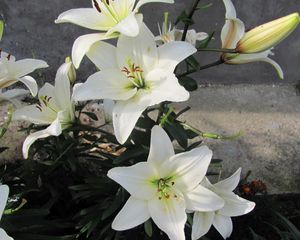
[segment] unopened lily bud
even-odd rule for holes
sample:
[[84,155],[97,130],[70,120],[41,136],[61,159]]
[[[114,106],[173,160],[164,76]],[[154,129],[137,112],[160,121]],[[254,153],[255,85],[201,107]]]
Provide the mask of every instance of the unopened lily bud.
[[70,57],[68,57],[65,59],[65,63],[72,63],[68,74],[69,79],[71,83],[76,81],[76,71],[74,66]]
[[255,53],[264,51],[273,47],[279,43],[287,37],[294,31],[300,22],[300,18],[298,13],[294,13],[289,15],[267,23],[259,26],[247,32],[239,42],[238,42],[236,50],[240,53]]

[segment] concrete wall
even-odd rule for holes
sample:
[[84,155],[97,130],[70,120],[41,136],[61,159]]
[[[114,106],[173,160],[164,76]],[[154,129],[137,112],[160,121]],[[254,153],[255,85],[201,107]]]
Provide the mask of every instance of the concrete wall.
[[[64,60],[65,56],[70,55],[71,48],[75,38],[85,33],[92,32],[71,24],[54,25],[54,21],[58,15],[64,11],[72,8],[87,7],[91,6],[90,1],[76,0],[53,0],[49,1],[33,0],[0,0],[0,13],[6,24],[5,36],[1,45],[3,49],[10,52],[20,58],[35,56],[35,57],[47,60],[50,65],[46,77],[47,81],[51,81],[56,70]],[[283,81],[278,80],[274,70],[270,65],[258,63],[241,66],[230,66],[226,65],[218,67],[218,72],[214,69],[209,69],[195,75],[195,77],[201,84],[213,84],[220,83],[224,84],[241,83],[264,83],[273,84],[297,83],[300,79],[300,75],[298,70],[300,65],[300,29],[297,29],[295,33],[288,39],[275,49],[275,54],[274,59],[280,63],[286,74],[286,79]],[[255,26],[276,18],[300,10],[300,0],[233,0],[238,12],[238,16],[245,22],[247,28],[251,28]],[[203,11],[198,11],[195,17],[195,28],[200,31],[204,31],[209,32],[216,31],[216,38],[212,46],[220,47],[219,34],[224,22],[224,8],[221,0],[202,0],[203,4],[210,2],[214,3],[212,7]],[[161,20],[161,17],[164,11],[170,11],[173,21],[181,11],[190,6],[193,0],[175,0],[176,5],[158,4],[149,4],[141,9],[145,14],[145,20],[154,33],[158,33],[157,26],[157,22]],[[210,53],[200,53],[199,58],[201,63],[204,64],[214,61],[218,58],[218,54]],[[79,74],[83,81],[95,69],[86,60]],[[44,80],[40,80],[41,86]]]

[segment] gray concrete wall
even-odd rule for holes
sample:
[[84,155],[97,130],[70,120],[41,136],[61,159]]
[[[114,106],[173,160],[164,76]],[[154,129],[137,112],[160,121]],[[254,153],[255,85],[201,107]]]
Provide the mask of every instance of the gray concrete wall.
[[[59,14],[66,10],[73,8],[86,7],[91,7],[90,0],[53,0],[49,1],[33,0],[0,0],[0,15],[5,20],[6,24],[5,36],[0,46],[20,58],[35,56],[37,58],[45,59],[50,64],[50,68],[46,72],[46,80],[50,82],[58,67],[64,60],[65,56],[70,55],[72,45],[75,38],[85,33],[92,32],[71,24],[54,25],[54,21]],[[274,70],[270,65],[258,63],[239,66],[220,66],[216,69],[209,69],[195,75],[195,77],[201,84],[208,84],[257,83],[279,84],[296,83],[300,80],[300,29],[297,29],[295,33],[274,50],[276,54],[274,58],[280,63],[286,74],[286,79],[283,81],[278,80]],[[247,28],[251,28],[265,22],[296,11],[300,10],[300,0],[233,0],[238,12],[238,16],[245,22]],[[202,3],[212,2],[214,6],[204,11],[198,11],[195,17],[195,28],[200,31],[204,31],[209,32],[216,31],[216,39],[211,46],[220,47],[219,34],[224,22],[224,8],[221,0],[203,0]],[[164,11],[169,11],[174,20],[183,9],[190,7],[193,0],[175,0],[176,5],[158,4],[149,4],[141,9],[145,14],[145,20],[154,33],[158,33],[157,27],[157,23],[161,18]],[[85,80],[88,75],[94,71],[92,65],[86,60],[79,74],[80,79]],[[199,58],[201,63],[205,64],[218,59],[218,54],[210,53],[200,53]],[[40,85],[42,85],[44,80],[40,79]]]

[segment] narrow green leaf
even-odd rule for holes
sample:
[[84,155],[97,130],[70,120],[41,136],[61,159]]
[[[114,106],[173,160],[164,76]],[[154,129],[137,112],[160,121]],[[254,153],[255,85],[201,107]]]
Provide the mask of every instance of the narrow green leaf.
[[148,236],[151,238],[153,234],[153,230],[152,223],[151,219],[150,219],[144,223],[144,228],[145,232],[147,235]]
[[179,82],[186,90],[192,92],[190,91],[194,91],[198,89],[198,83],[193,78],[186,76],[184,76],[179,78]]
[[4,30],[4,23],[1,19],[0,21],[0,41],[2,39]]

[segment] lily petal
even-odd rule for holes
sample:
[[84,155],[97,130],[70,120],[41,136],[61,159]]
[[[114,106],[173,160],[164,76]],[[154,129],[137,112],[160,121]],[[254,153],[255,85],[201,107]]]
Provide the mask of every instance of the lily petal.
[[215,214],[214,212],[195,212],[194,215],[193,219],[192,234],[192,240],[197,240],[203,236],[209,231],[211,226],[212,226]]
[[116,137],[119,143],[124,144],[130,135],[143,111],[147,108],[147,105],[138,104],[134,96],[134,98],[126,101],[118,101],[115,105],[114,109],[113,110],[113,124]]
[[165,131],[160,127],[155,125],[152,129],[151,134],[151,139],[150,150],[147,162],[151,163],[152,164],[158,169],[163,162],[171,157],[175,155],[174,149],[171,141],[169,137]]
[[107,31],[107,35],[109,35],[115,33],[120,33],[130,37],[136,37],[139,33],[139,26],[136,18],[135,13],[130,13],[126,18],[121,21],[115,26],[111,28]]
[[224,239],[229,238],[233,230],[233,226],[232,221],[230,217],[219,215],[221,214],[216,214],[214,218],[213,225],[220,234],[221,234]]
[[114,230],[121,231],[133,228],[143,223],[149,219],[150,218],[150,214],[148,208],[147,201],[137,199],[133,197],[130,197],[124,206],[115,218],[112,224],[112,227]]
[[108,35],[105,33],[95,33],[93,34],[89,34],[78,37],[75,41],[72,50],[72,59],[73,63],[76,68],[79,68],[81,62],[86,53],[88,52],[93,44],[99,41],[113,38],[117,37],[117,34]]
[[191,191],[196,188],[203,179],[206,173],[212,157],[212,152],[207,146],[203,146],[194,149],[188,152],[181,153],[171,157],[169,161],[165,161],[165,163],[161,165],[160,171],[161,177],[170,176],[176,176],[176,188],[180,189],[183,192],[187,192]]
[[62,13],[58,17],[55,21],[55,23],[71,23],[87,28],[94,30],[100,30],[105,31],[114,26],[114,21],[108,17],[103,14],[101,14],[96,10],[92,8],[81,8],[77,9],[72,9]]
[[272,53],[271,49],[270,49],[263,52],[250,54],[239,54],[232,58],[233,59],[226,60],[226,63],[231,64],[244,64],[254,62],[266,62],[271,64],[275,69],[280,79],[284,79],[284,75],[283,71],[278,63],[268,57],[268,55],[272,55]]
[[61,115],[61,113],[58,113],[57,119],[49,126],[45,129],[34,133],[29,135],[25,140],[22,148],[23,156],[26,160],[28,157],[29,149],[34,142],[39,139],[48,137],[52,135],[54,136],[58,136],[61,134],[62,130],[60,121]]
[[9,187],[6,185],[0,185],[0,221],[3,214],[7,201],[9,194]]
[[7,234],[1,227],[0,230],[0,239],[3,240],[12,240],[14,239],[9,236]]
[[241,170],[241,168],[239,168],[232,176],[228,178],[214,184],[214,186],[222,191],[222,190],[231,191],[235,190],[235,189],[238,185],[240,180]]
[[174,198],[166,199],[159,200],[158,198],[154,198],[154,199],[148,202],[149,211],[152,219],[159,228],[166,233],[171,240],[185,240],[184,228],[187,218],[185,211],[185,205],[184,200],[179,200]]
[[225,15],[226,19],[233,19],[237,17],[236,11],[234,6],[231,0],[223,0],[223,2],[225,6],[226,13]]
[[42,112],[34,105],[29,105],[31,106],[26,106],[22,108],[15,110],[13,114],[13,120],[23,120],[34,123],[35,124],[43,124],[47,125],[52,123],[53,119],[54,121],[56,117],[56,114],[52,112],[49,112],[49,114],[45,114],[44,111]]
[[208,212],[215,211],[220,209],[224,206],[224,202],[222,198],[221,198],[216,194],[211,191],[200,185],[199,184],[193,191],[186,193],[186,199],[185,197],[187,209],[193,211]]
[[[149,163],[145,162],[141,162],[129,167],[117,167],[112,169],[107,173],[108,177],[112,179],[118,183],[130,193],[134,197],[141,200],[148,200],[153,198],[157,192],[157,187],[153,180],[157,179],[158,175],[156,171]],[[141,189],[143,189],[143,193],[141,196]]]
[[159,62],[158,64],[160,68],[165,70],[168,73],[173,73],[176,66],[182,61],[196,52],[197,52],[197,49],[191,44],[186,42],[178,41],[175,41],[164,44],[158,48],[159,54]]
[[112,45],[102,41],[101,41],[92,45],[90,49],[87,53],[87,57],[101,70],[103,70],[113,68],[118,68],[118,66],[116,56],[116,47]]
[[49,67],[48,66],[48,65],[45,61],[33,59],[22,59],[24,60],[20,60],[8,65],[9,69],[9,72],[13,73],[16,78],[19,78],[24,76],[38,69],[45,68]]
[[55,94],[55,99],[56,103],[60,109],[64,109],[67,106],[71,104],[70,82],[70,81],[68,77],[68,74],[72,65],[72,63],[64,63],[58,70],[56,75],[55,82],[55,88],[54,86]]
[[245,26],[243,22],[239,19],[235,18],[236,19],[227,19],[224,26],[223,27],[221,32],[222,48],[233,49],[235,49],[240,39],[244,36],[245,32]]
[[158,57],[158,51],[156,45],[154,36],[147,26],[141,21],[139,24],[140,32],[136,37],[129,37],[124,35],[120,35],[117,45],[118,50],[117,53],[117,57],[118,63],[120,68],[123,69],[124,66],[127,67],[129,58],[132,62],[132,64],[141,64],[141,67],[145,74],[147,73],[155,67],[157,63]]
[[230,216],[232,217],[244,215],[250,212],[254,209],[255,205],[255,203],[242,198],[233,193],[231,193],[229,194],[223,195],[222,193],[221,197],[224,199],[225,203],[224,207],[217,212],[220,214],[226,216]]
[[173,4],[174,2],[174,0],[139,0],[135,8],[135,11],[138,11],[141,6],[148,3],[155,2],[168,3]]
[[24,84],[26,85],[26,86],[30,91],[32,95],[32,96],[36,96],[38,92],[38,87],[36,82],[35,79],[30,76],[25,76],[18,79],[18,80]]
[[130,98],[136,94],[137,90],[136,88],[129,88],[131,82],[119,70],[115,69],[110,69],[108,70],[104,70],[96,73],[90,76],[85,83],[81,84],[74,88],[73,97],[76,101],[84,101],[94,99],[101,99],[122,100],[126,100]]

